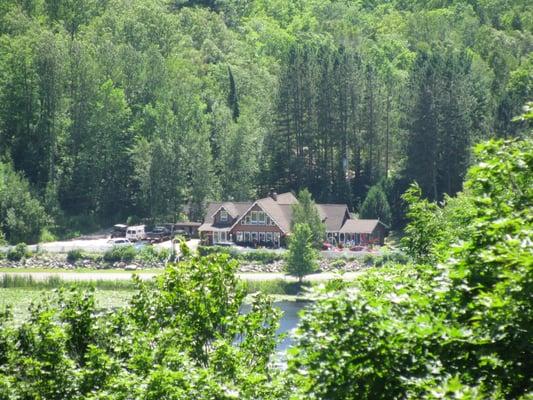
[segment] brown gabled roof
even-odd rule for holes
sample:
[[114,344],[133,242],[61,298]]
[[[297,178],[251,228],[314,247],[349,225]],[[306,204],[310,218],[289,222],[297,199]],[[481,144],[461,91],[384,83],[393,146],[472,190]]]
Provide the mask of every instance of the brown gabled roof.
[[230,214],[232,218],[236,218],[242,215],[253,203],[251,202],[209,202],[208,204],[204,221],[206,223],[213,223],[215,213],[222,207]]
[[322,220],[326,226],[326,231],[331,232],[337,232],[343,227],[344,219],[347,212],[349,216],[348,207],[344,204],[316,204],[320,216]]
[[[285,192],[277,195],[276,201],[270,197],[266,197],[253,202],[212,202],[208,204],[205,221],[200,230],[215,229],[212,225],[214,221],[213,216],[222,206],[233,218],[237,218],[233,226],[239,222],[241,217],[256,204],[266,212],[274,221],[283,232],[287,233],[291,231],[292,213],[292,205],[298,202],[295,196],[290,192]],[[326,231],[332,232],[355,233],[371,233],[380,222],[379,220],[363,220],[349,219],[345,220],[346,215],[350,216],[348,208],[345,204],[317,204],[317,208],[320,216],[326,226]]]
[[[298,202],[296,198],[292,193],[288,192],[277,196],[277,202],[270,197],[268,197],[258,200],[257,203],[276,223],[284,232],[289,232],[291,228],[292,216],[292,205]],[[326,230],[336,232],[340,230],[343,224],[345,216],[348,211],[347,205],[341,204],[317,204],[317,208],[320,216],[326,226]]]
[[269,197],[258,200],[256,203],[271,217],[281,230],[285,232],[289,232],[292,218],[292,204],[280,204],[276,201]]
[[339,232],[342,233],[367,233],[369,234],[373,232],[379,224],[380,224],[386,227],[382,222],[376,219],[348,219],[343,225]]
[[[276,202],[277,203],[281,205],[291,205],[297,203],[298,201],[297,199],[292,192],[285,192],[287,193],[282,193],[277,195]],[[271,197],[266,197],[269,198]]]
[[209,202],[206,209],[206,215],[205,213],[204,223],[212,223],[214,220],[214,215],[216,211],[220,208],[223,203],[221,202]]

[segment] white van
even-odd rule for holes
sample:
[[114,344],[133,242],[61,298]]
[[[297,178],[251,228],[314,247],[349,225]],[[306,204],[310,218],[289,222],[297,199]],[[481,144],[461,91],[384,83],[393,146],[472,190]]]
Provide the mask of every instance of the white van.
[[145,225],[139,225],[137,226],[129,226],[126,231],[126,239],[128,239],[133,242],[140,240],[144,240],[146,237],[145,229]]

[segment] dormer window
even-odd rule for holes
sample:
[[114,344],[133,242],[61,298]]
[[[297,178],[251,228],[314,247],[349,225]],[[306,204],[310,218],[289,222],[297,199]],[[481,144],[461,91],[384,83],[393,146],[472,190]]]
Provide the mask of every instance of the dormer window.
[[227,222],[228,220],[228,215],[227,211],[223,210],[221,210],[220,213],[220,221],[223,222]]

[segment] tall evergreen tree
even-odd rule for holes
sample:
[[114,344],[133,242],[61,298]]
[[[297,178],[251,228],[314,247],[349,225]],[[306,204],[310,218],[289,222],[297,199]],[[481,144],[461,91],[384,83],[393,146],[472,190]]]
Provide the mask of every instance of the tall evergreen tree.
[[325,225],[321,218],[316,205],[312,198],[311,193],[306,189],[304,189],[298,193],[298,203],[294,204],[292,208],[293,215],[291,223],[293,229],[299,224],[307,224],[311,230],[312,238],[312,242],[315,247],[320,247],[325,238]]
[[289,245],[286,257],[286,266],[287,272],[291,275],[298,277],[300,284],[302,281],[304,276],[315,271],[317,267],[317,252],[313,247],[313,234],[309,225],[305,223],[302,224],[298,223],[294,227],[291,237],[289,241]]
[[228,66],[229,91],[228,100],[228,104],[231,110],[232,114],[232,118],[234,122],[238,122],[237,121],[240,115],[239,104],[237,90],[236,85],[233,74],[230,67]]
[[390,226],[391,222],[391,211],[385,194],[380,185],[374,185],[369,191],[359,211],[359,218],[366,219],[378,219],[385,224]]

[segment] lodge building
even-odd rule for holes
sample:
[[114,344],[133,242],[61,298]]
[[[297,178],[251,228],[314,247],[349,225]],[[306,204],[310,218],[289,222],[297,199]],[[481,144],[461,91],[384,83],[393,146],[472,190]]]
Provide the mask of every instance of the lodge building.
[[[283,246],[291,232],[292,208],[299,200],[290,192],[279,194],[271,192],[269,196],[252,202],[210,202],[207,207],[205,220],[198,229],[203,244],[224,244],[233,243],[245,246],[261,246],[277,248]],[[326,228],[326,233],[328,241],[333,244],[354,245],[383,245],[387,227],[380,220],[366,219],[352,219],[346,204],[316,204],[318,212]]]

